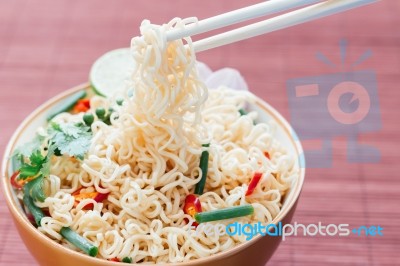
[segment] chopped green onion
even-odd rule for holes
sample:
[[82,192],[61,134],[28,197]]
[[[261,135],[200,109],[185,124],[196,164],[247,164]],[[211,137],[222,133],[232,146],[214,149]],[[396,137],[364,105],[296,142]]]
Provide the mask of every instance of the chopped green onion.
[[46,199],[46,196],[43,190],[43,177],[44,176],[40,175],[37,177],[25,184],[24,189],[24,194],[26,194],[30,196],[34,200],[36,200],[42,202]]
[[25,193],[23,197],[23,201],[24,205],[28,208],[29,212],[32,214],[37,225],[38,226],[42,225],[41,224],[41,219],[45,217],[45,216],[42,210],[34,204],[33,198],[28,194]]
[[92,126],[91,125],[94,121],[94,116],[90,113],[85,113],[83,117],[83,119],[84,123],[88,126]]
[[55,117],[57,115],[64,112],[67,112],[73,108],[77,101],[85,97],[86,97],[86,91],[82,90],[84,91],[80,91],[74,94],[64,101],[62,105],[57,105],[48,116],[47,119],[47,121],[49,121]]
[[195,219],[198,223],[202,223],[206,222],[215,221],[234,218],[251,215],[254,213],[254,209],[252,205],[248,204],[249,205],[245,205],[230,207],[222,209],[203,212],[196,213],[195,215]]
[[54,155],[58,157],[62,156],[62,154],[59,148],[55,148],[54,153]]
[[121,106],[122,105],[124,100],[122,99],[117,99],[116,101],[117,105]]
[[[245,110],[241,108],[241,109],[238,110],[238,111],[242,117],[243,116],[244,116],[248,114],[249,113]],[[256,125],[256,123],[257,122],[253,121],[253,124]]]
[[122,260],[122,262],[127,263],[132,263],[132,258],[130,257],[124,257]]
[[[208,170],[209,153],[208,149],[207,149],[203,151],[200,158],[200,167],[202,171],[202,176],[201,180],[197,183],[195,189],[194,194],[200,195],[203,194],[204,189],[206,181]],[[211,145],[209,144],[203,144],[202,146],[207,148]]]
[[102,119],[105,124],[110,125],[111,125],[111,121],[110,119],[113,112],[114,112],[116,111],[112,108],[109,108],[109,109],[106,116]]
[[241,109],[238,110],[241,116],[247,115],[248,114],[245,110],[241,108]]
[[101,107],[100,107],[96,109],[95,112],[97,116],[99,119],[103,119],[106,113],[105,109]]
[[60,234],[69,242],[89,255],[93,257],[95,257],[96,256],[98,252],[98,248],[92,244],[86,239],[75,232],[70,228],[68,227],[64,227],[60,230]]
[[116,111],[111,107],[112,108],[109,108],[107,113],[101,117],[99,117],[105,124],[110,125],[111,125],[111,119],[110,119],[112,114]]

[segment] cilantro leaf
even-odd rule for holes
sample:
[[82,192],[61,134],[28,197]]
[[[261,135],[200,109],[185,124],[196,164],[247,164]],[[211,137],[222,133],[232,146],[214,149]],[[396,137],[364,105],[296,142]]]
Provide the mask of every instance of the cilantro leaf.
[[44,162],[46,161],[46,157],[42,155],[40,150],[34,150],[36,151],[32,152],[29,158],[30,163],[23,163],[20,169],[20,178],[25,179],[29,177],[32,177],[37,175],[40,171]]
[[54,154],[55,147],[52,145],[50,145],[47,152],[46,156],[43,156],[40,150],[35,150],[29,157],[29,163],[25,162],[23,162],[20,168],[19,167],[20,173],[19,178],[24,179],[28,178],[29,177],[34,177],[40,174],[44,176],[48,176],[50,173],[50,166],[51,158]]
[[[64,134],[73,138],[79,138],[81,131],[82,128],[77,126],[78,125],[64,124],[61,126],[61,130]],[[88,129],[84,130],[87,131]]]
[[24,161],[24,159],[23,155],[19,154],[14,154],[13,156],[12,154],[11,161],[12,167],[12,171],[15,172],[19,170],[20,170],[21,167]]
[[45,138],[45,137],[38,134],[32,139],[32,140],[26,143],[25,143],[17,148],[14,153],[13,156],[16,156],[21,155],[25,157],[29,157],[35,150],[39,150]]
[[49,134],[51,143],[58,149],[60,150],[61,154],[65,154],[76,157],[80,159],[83,159],[90,146],[92,135],[90,128],[82,124],[78,124],[68,123],[60,124],[52,123],[49,128]]

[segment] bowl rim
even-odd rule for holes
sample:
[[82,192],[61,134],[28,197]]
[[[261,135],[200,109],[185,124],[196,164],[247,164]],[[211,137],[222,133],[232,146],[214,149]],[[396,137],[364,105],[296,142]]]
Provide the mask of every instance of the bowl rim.
[[[86,255],[67,248],[52,240],[35,228],[21,212],[14,199],[13,190],[9,181],[9,168],[11,151],[15,148],[16,142],[22,133],[34,119],[57,104],[62,100],[81,90],[87,90],[91,87],[89,83],[83,83],[60,93],[46,101],[34,110],[31,114],[26,117],[13,133],[4,151],[1,166],[1,182],[7,205],[11,213],[29,232],[56,249],[60,249],[67,254],[73,256],[77,256],[81,259],[90,263],[102,262],[102,265],[116,265],[117,262],[110,261]],[[255,104],[273,118],[282,128],[288,136],[299,157],[303,154],[303,149],[298,137],[293,129],[283,116],[274,108],[266,102],[254,94],[255,98]],[[160,266],[170,266],[174,265],[181,266],[193,266],[212,261],[216,259],[223,259],[233,255],[245,249],[261,239],[264,236],[258,235],[250,240],[240,244],[232,248],[207,257],[197,259],[186,262],[156,264]],[[285,216],[292,210],[300,195],[303,185],[305,177],[305,168],[304,161],[300,160],[298,180],[292,188],[293,190],[282,208],[271,224],[277,224],[282,221]],[[130,264],[133,265],[143,265],[141,264]]]

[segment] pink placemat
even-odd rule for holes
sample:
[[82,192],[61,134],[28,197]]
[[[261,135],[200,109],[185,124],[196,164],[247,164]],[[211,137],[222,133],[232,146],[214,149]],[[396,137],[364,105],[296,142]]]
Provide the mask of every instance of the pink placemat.
[[[331,74],[346,70],[352,71],[366,69],[376,74],[381,129],[359,135],[359,141],[374,146],[380,151],[381,159],[378,163],[350,163],[346,158],[347,138],[339,134],[332,139],[333,155],[332,168],[316,169],[307,169],[306,181],[295,217],[296,221],[303,223],[348,223],[355,227],[363,225],[381,225],[384,229],[384,237],[308,237],[300,236],[287,239],[276,252],[270,263],[276,265],[400,265],[400,234],[397,226],[400,219],[399,142],[400,66],[400,2],[392,0],[328,18],[309,24],[277,32],[200,54],[199,58],[215,69],[227,66],[239,69],[249,84],[251,90],[266,100],[290,120],[290,112],[287,89],[287,81],[297,78]],[[195,16],[203,18],[250,4],[257,1],[157,1],[153,0],[145,1],[118,0],[112,1],[88,0],[84,1],[52,0],[33,1],[25,0],[0,1],[0,150],[3,151],[9,138],[20,122],[35,108],[44,101],[68,88],[86,81],[91,64],[99,56],[108,50],[128,46],[131,37],[137,34],[140,21],[146,17],[156,23],[163,23],[176,16],[182,17]],[[37,265],[21,241],[12,222],[2,196],[0,210],[0,265]],[[348,61],[342,66],[339,42],[344,38],[348,41],[347,57]],[[372,56],[357,66],[351,65],[367,50],[372,50]],[[332,62],[331,66],[316,59],[316,52],[321,52]],[[317,119],[314,123],[315,128],[322,122]]]

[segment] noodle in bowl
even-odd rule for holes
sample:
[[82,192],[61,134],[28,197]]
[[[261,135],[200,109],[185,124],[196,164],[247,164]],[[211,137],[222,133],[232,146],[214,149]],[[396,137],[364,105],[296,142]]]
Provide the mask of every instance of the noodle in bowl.
[[[211,237],[203,233],[195,234],[188,228],[193,217],[182,209],[186,196],[192,193],[204,175],[198,161],[205,149],[209,152],[208,171],[204,193],[198,196],[203,212],[237,206],[252,205],[255,214],[212,223],[228,224],[233,221],[241,223],[273,223],[290,221],[303,183],[304,171],[299,162],[302,149],[289,125],[273,108],[249,92],[238,92],[225,87],[209,90],[199,78],[195,68],[196,60],[189,38],[165,43],[165,30],[184,26],[191,21],[176,19],[160,27],[144,21],[141,28],[142,37],[132,38],[132,54],[138,66],[125,90],[110,98],[94,96],[90,99],[90,108],[113,108],[109,125],[98,119],[91,124],[92,140],[83,161],[65,155],[52,157],[49,176],[44,180],[44,189],[47,195],[43,202],[35,202],[39,208],[47,209],[50,215],[42,219],[38,230],[29,223],[19,203],[20,192],[15,193],[8,182],[3,181],[7,200],[20,234],[31,252],[42,265],[50,265],[56,261],[46,255],[50,251],[64,259],[56,265],[108,265],[113,258],[132,257],[134,263],[142,264],[197,265],[241,265],[250,261],[252,265],[264,265],[280,242],[278,237],[258,236],[248,242],[245,235]],[[28,140],[34,132],[44,124],[47,111],[78,90],[87,89],[87,86],[80,86],[53,99],[39,108],[24,121],[11,140],[6,151],[2,167],[3,175],[8,177],[12,172],[9,158],[17,146]],[[98,248],[98,259],[79,253],[78,249],[65,240],[60,233],[62,227],[69,227]],[[73,194],[78,190],[85,193],[97,192],[107,194],[107,199],[101,202],[85,198],[77,204]],[[79,123],[82,119],[83,114],[61,113],[53,119],[54,124]],[[250,195],[245,196],[254,172],[262,172],[260,183]],[[122,99],[124,104],[114,105],[116,99]],[[238,110],[248,110],[247,115],[241,115]],[[88,210],[83,207],[91,203],[93,208]]]

